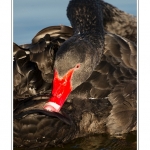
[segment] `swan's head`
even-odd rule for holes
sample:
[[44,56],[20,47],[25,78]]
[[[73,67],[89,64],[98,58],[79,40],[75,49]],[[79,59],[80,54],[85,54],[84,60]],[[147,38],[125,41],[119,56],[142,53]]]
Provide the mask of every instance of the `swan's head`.
[[54,71],[53,86],[51,96],[49,100],[43,108],[49,111],[54,111],[58,112],[71,92],[73,90],[77,87],[82,83],[87,80],[95,68],[98,61],[98,56],[97,52],[93,47],[87,40],[75,37],[72,37],[64,43],[57,52],[54,67]]

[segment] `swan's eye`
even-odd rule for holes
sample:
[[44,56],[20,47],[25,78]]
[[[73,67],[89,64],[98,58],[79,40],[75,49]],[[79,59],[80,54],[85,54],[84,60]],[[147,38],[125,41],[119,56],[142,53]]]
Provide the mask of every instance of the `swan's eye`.
[[79,69],[80,68],[80,64],[77,64],[75,67],[75,69]]

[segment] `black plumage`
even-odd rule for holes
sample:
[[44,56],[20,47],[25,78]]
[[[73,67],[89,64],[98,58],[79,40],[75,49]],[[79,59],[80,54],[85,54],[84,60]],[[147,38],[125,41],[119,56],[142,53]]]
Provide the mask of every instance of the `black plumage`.
[[[31,148],[35,149],[40,148],[45,148],[53,145],[57,145],[61,143],[65,143],[73,139],[96,133],[108,133],[114,136],[136,130],[136,43],[136,18],[135,18],[100,0],[71,0],[66,11],[73,27],[59,26],[48,27],[40,31],[32,40],[31,44],[20,45],[14,44],[14,116],[14,146],[18,147]],[[76,63],[80,63],[81,67],[78,72],[73,75],[72,82],[73,88],[62,108],[60,113],[43,110],[43,106],[47,101],[51,93],[52,87],[54,69],[58,69],[60,76],[63,76],[68,69],[75,66]],[[114,27],[115,23],[119,24],[118,28]],[[133,25],[128,24],[130,19]],[[125,27],[127,23],[129,27]],[[135,32],[130,32],[131,29]]]

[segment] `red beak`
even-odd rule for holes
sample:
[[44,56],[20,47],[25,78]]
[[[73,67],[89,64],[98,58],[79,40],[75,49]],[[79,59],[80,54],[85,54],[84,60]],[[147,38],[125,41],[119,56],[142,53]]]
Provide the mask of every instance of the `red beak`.
[[50,99],[48,101],[45,105],[44,108],[45,109],[49,111],[59,112],[59,111],[63,105],[65,101],[69,95],[72,90],[72,86],[71,81],[72,76],[75,70],[75,68],[71,69],[62,77],[59,77],[59,75],[56,69],[54,72],[53,87]]

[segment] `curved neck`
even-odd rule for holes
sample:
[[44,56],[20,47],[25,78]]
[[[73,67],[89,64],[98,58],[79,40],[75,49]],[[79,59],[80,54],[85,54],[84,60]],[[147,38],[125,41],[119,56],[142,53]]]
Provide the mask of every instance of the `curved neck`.
[[103,28],[103,21],[101,3],[103,2],[100,0],[71,0],[68,6],[67,11],[67,15],[70,21],[72,26],[74,29],[74,33],[76,34],[80,33],[81,35],[85,35],[89,34],[92,35],[103,36],[104,33]]

